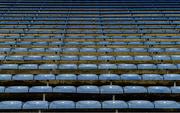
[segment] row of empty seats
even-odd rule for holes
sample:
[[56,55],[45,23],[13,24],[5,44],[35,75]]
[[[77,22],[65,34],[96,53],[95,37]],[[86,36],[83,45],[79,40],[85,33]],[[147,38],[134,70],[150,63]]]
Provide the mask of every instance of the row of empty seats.
[[76,102],[67,100],[59,100],[51,102],[38,100],[35,100],[31,101],[24,102],[20,101],[1,101],[0,104],[0,108],[1,110],[6,109],[45,109],[179,109],[180,107],[180,103],[175,101],[169,100],[158,100],[153,102],[146,100],[133,100],[125,102],[126,101],[120,100],[110,100],[101,102],[94,100],[84,100]]
[[103,47],[105,48],[0,48],[0,52],[180,52],[180,48],[174,48],[176,47],[172,48],[107,48]]
[[120,74],[122,75],[114,74],[102,74],[98,75],[94,74],[81,74],[77,75],[73,74],[56,74],[58,75],[50,74],[39,74],[35,75],[31,74],[14,74],[16,75],[8,74],[0,74],[0,80],[4,80],[2,81],[9,80],[180,80],[180,74],[166,74],[162,75],[158,74],[141,74],[143,75],[135,74]]
[[10,56],[0,55],[0,60],[116,60],[131,61],[136,60],[141,61],[141,60],[145,61],[154,60],[180,60],[180,55],[156,55],[152,56],[144,55],[132,56],[128,55],[124,56],[77,56],[73,55],[69,56],[60,56],[56,55],[48,56],[21,56],[22,55]]
[[174,86],[170,87],[162,86],[150,86],[146,87],[142,86],[124,86],[124,87],[116,85],[106,85],[98,87],[99,86],[89,85],[86,85],[82,86],[77,86],[79,87],[71,86],[58,86],[54,87],[48,86],[35,86],[31,87],[25,86],[10,86],[8,87],[0,86],[0,93],[82,93],[99,94],[114,94],[131,93],[167,93],[180,93],[180,86]]

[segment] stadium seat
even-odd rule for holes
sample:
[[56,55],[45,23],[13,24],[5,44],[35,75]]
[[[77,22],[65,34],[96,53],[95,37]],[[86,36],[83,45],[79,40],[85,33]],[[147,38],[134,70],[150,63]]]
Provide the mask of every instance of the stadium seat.
[[54,101],[50,103],[49,108],[50,109],[75,109],[75,103],[72,101],[58,100],[60,101]]
[[26,86],[10,86],[11,87],[7,87],[5,90],[6,93],[28,93],[29,88]]
[[22,109],[22,102],[20,101],[1,101],[0,104],[0,108],[1,110],[6,109],[12,109],[10,110],[17,109]]
[[41,64],[40,66],[39,64],[39,69],[57,69],[58,65],[57,67],[57,64]]
[[101,107],[101,103],[99,101],[91,100],[82,100],[84,101],[80,101],[76,102],[76,109],[100,109]]
[[33,80],[34,78],[33,74],[17,74],[13,76],[12,79],[13,80]]
[[34,86],[30,88],[29,91],[31,93],[45,93],[52,92],[52,87],[50,86]]
[[81,86],[77,87],[77,93],[99,93],[99,88],[97,86],[89,85],[84,85],[86,86]]
[[39,74],[35,76],[34,79],[35,80],[55,80],[55,75],[53,74]]
[[123,93],[123,88],[121,86],[113,85],[104,85],[100,87],[100,93],[105,94],[119,94]]
[[145,100],[130,100],[132,101],[128,101],[128,105],[130,109],[153,109],[154,108],[154,104],[152,102]]
[[21,64],[20,66],[19,64],[19,69],[29,69],[27,70],[34,69],[38,69],[38,65],[36,64]]
[[81,74],[77,76],[77,79],[80,80],[98,80],[98,76],[95,74]]
[[12,75],[10,74],[0,74],[0,80],[4,80],[2,81],[7,80],[11,80],[12,79]]
[[61,64],[60,66],[59,64],[59,69],[77,69],[77,65],[75,64]]
[[159,101],[154,101],[155,108],[158,109],[170,109],[174,108],[179,109],[180,108],[180,104],[174,101],[168,100],[157,100]]
[[137,69],[137,66],[134,64],[118,64],[118,69]]
[[141,76],[137,74],[122,74],[121,77],[122,80],[141,80]]
[[97,65],[95,64],[80,64],[79,67],[79,69],[97,69]]
[[124,89],[124,93],[147,93],[147,89],[145,87],[141,86],[125,86]]
[[34,100],[32,101],[28,101],[23,104],[23,109],[48,109],[48,102],[46,101]]
[[76,87],[74,86],[57,86],[53,88],[53,92],[60,93],[76,93]]
[[180,74],[164,74],[164,80],[180,80]]
[[99,80],[120,80],[120,76],[116,74],[102,74],[99,76]]
[[127,109],[128,107],[127,103],[125,101],[117,100],[111,100],[107,101],[103,101],[102,104],[102,108],[105,109]]
[[150,93],[171,93],[171,89],[167,87],[163,86],[150,86],[147,88],[149,94]]
[[162,76],[158,74],[143,74],[142,77],[143,80],[163,80],[163,76]]

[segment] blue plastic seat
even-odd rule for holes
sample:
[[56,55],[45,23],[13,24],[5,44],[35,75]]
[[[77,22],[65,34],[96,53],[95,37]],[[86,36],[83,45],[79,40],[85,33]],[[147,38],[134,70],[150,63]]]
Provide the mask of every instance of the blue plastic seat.
[[164,49],[162,48],[150,48],[149,47],[148,52],[164,52]]
[[99,64],[98,69],[117,69],[117,65],[115,64]]
[[33,74],[17,74],[13,76],[12,79],[13,80],[33,80],[34,77]]
[[48,45],[48,42],[33,42],[32,45],[38,45],[43,46],[44,45]]
[[6,93],[28,93],[29,87],[27,86],[9,86],[11,87],[7,87],[5,90]]
[[171,55],[171,59],[174,60],[180,60],[180,55]]
[[53,74],[39,74],[35,76],[34,79],[35,80],[55,80],[55,75]]
[[59,67],[59,69],[77,69],[77,65],[75,64],[60,64]]
[[0,93],[4,93],[5,89],[5,87],[4,86],[0,86]]
[[97,49],[97,52],[113,52],[113,49],[111,48],[101,48]]
[[78,56],[63,56],[62,55],[61,60],[78,60]]
[[76,109],[100,109],[101,107],[101,103],[99,101],[91,100],[82,100],[84,101],[80,101],[76,102]]
[[47,48],[46,51],[49,52],[62,52],[62,49],[60,48]]
[[74,86],[57,86],[53,88],[53,92],[60,93],[76,93],[76,87]]
[[153,56],[153,60],[170,60],[170,57],[165,55],[155,55],[157,56]]
[[44,60],[60,60],[60,56],[45,56],[41,59]]
[[177,69],[177,68],[175,64],[157,64],[158,69]]
[[0,60],[5,60],[5,56],[4,55],[0,55]]
[[147,89],[145,87],[141,86],[125,86],[124,89],[124,93],[147,93]]
[[0,69],[18,69],[18,64],[1,64],[0,67]]
[[51,45],[63,45],[63,42],[58,41],[56,42],[51,42]]
[[166,48],[165,51],[168,52],[180,52],[180,49],[178,48]]
[[80,52],[96,52],[96,49],[94,48],[82,48],[81,47]]
[[162,76],[158,74],[143,74],[142,76],[143,80],[163,80],[163,76]]
[[60,74],[56,76],[56,80],[76,80],[76,75],[74,74]]
[[63,52],[78,52],[80,50],[77,48],[63,48]]
[[30,47],[29,52],[44,52],[46,50],[43,48],[31,48]]
[[123,88],[121,86],[115,85],[104,85],[100,87],[100,93],[105,94],[119,94],[123,93]]
[[127,109],[128,107],[127,103],[125,101],[117,100],[111,100],[107,101],[103,101],[102,104],[102,108],[105,109]]
[[154,108],[154,104],[152,102],[145,100],[132,100],[127,102],[129,106],[129,108],[138,109],[153,109]]
[[43,93],[52,92],[52,87],[50,86],[34,86],[30,88],[29,91],[29,92],[34,93]]
[[114,52],[130,52],[130,49],[128,48],[116,48],[115,47]]
[[112,36],[113,39],[123,39],[127,37],[121,36]]
[[7,80],[11,80],[12,76],[11,74],[0,74],[0,80],[4,80],[2,81]]
[[48,102],[46,101],[35,100],[33,101],[28,101],[23,104],[23,109],[48,109]]
[[133,60],[133,57],[131,56],[116,56],[116,60],[121,60],[125,61],[129,60]]
[[120,76],[116,74],[102,74],[99,76],[99,80],[120,80]]
[[142,42],[128,42],[129,45],[142,45],[144,43]]
[[26,48],[14,48],[10,51],[15,52],[27,52],[29,50]]
[[99,55],[98,60],[115,60],[115,57],[113,56],[100,56]]
[[10,110],[15,109],[22,109],[22,102],[20,101],[1,101],[0,104],[0,108],[1,110],[5,109],[9,110],[12,109]]
[[140,55],[142,56],[134,56],[134,60],[152,60],[152,57],[150,56],[144,56]]
[[97,60],[97,56],[80,56],[79,59],[82,60]]
[[6,60],[23,60],[23,56],[8,56],[7,55]]
[[0,48],[0,52],[10,52],[11,48]]
[[141,80],[141,76],[137,74],[123,74],[120,76],[122,80]]
[[147,52],[147,49],[145,48],[133,48],[132,47],[131,52]]
[[148,89],[148,93],[171,93],[171,89],[167,87],[163,86],[150,86],[146,89]]
[[29,69],[27,70],[34,69],[38,69],[38,65],[36,64],[21,64],[20,66],[19,64],[19,69]]
[[58,100],[60,101],[54,101],[50,103],[49,108],[50,109],[75,109],[75,103],[72,101],[62,100]]
[[164,80],[180,80],[180,74],[164,74]]
[[139,64],[137,65],[138,69],[157,69],[157,66],[154,64]]
[[79,67],[79,69],[97,69],[97,65],[95,64],[80,64]]
[[24,60],[42,60],[42,56],[24,56]]
[[57,64],[41,64],[40,66],[39,64],[39,69],[57,69],[58,68]]
[[81,74],[77,76],[78,80],[98,80],[98,76],[95,74]]
[[118,69],[137,69],[137,66],[134,64],[118,64]]
[[157,100],[159,101],[154,101],[155,108],[158,109],[173,109],[174,108],[179,109],[180,108],[180,104],[178,102],[169,100]]
[[83,85],[85,86],[81,86],[77,87],[77,93],[99,93],[99,88],[97,86],[89,85]]
[[172,94],[173,93],[180,93],[180,86],[173,86],[175,87],[171,87]]

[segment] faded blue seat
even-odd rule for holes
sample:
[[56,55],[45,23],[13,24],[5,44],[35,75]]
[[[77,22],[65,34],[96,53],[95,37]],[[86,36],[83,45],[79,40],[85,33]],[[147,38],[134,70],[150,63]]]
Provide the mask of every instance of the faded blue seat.
[[5,60],[5,56],[1,55],[0,56],[0,60]]
[[180,55],[171,55],[171,59],[174,60],[180,60]]
[[141,86],[125,86],[124,89],[124,93],[147,93],[147,89],[145,87]]
[[116,74],[102,74],[99,76],[99,80],[120,80],[120,76]]
[[163,80],[163,76],[162,76],[158,74],[143,74],[142,76],[143,80]]
[[127,45],[127,42],[113,42],[110,44],[115,45]]
[[165,51],[168,52],[180,52],[180,49],[178,48],[166,48]]
[[95,45],[97,43],[93,42],[82,42],[79,44],[84,45]]
[[130,49],[128,48],[116,48],[115,47],[114,52],[130,52]]
[[6,60],[23,60],[23,56],[8,56],[7,55]]
[[23,104],[23,109],[48,109],[48,102],[46,101],[34,100],[32,101],[28,101]]
[[44,60],[60,60],[60,56],[45,56],[41,59]]
[[10,86],[6,88],[5,91],[7,93],[28,93],[29,87],[27,86]]
[[158,69],[177,69],[177,68],[175,64],[157,64]]
[[144,56],[140,55],[142,56],[134,56],[134,60],[152,60],[152,57],[150,56]]
[[144,43],[142,42],[128,42],[129,45],[142,45]]
[[49,52],[62,52],[62,49],[60,48],[47,48],[46,51]]
[[80,50],[77,48],[63,48],[63,52],[78,52]]
[[97,56],[80,56],[79,59],[82,60],[97,60]]
[[180,93],[180,86],[175,86],[171,87],[172,94],[173,93]]
[[180,80],[180,74],[164,74],[164,80]]
[[115,64],[99,64],[98,69],[117,69],[117,65]]
[[150,48],[149,47],[148,52],[164,52],[164,49],[162,48]]
[[137,74],[123,74],[120,76],[122,80],[141,80],[141,76]]
[[176,43],[174,42],[160,42],[161,45],[174,45]]
[[11,74],[0,74],[0,80],[4,80],[2,81],[7,80],[11,80],[12,76]]
[[54,101],[50,103],[49,108],[50,109],[75,109],[75,103],[72,101],[62,100],[58,100],[60,101]]
[[155,108],[158,109],[173,109],[174,108],[179,109],[180,108],[180,104],[178,102],[169,100],[157,100],[159,101],[154,101]]
[[132,100],[127,102],[129,106],[129,108],[138,109],[153,109],[154,108],[154,104],[152,102],[145,100]]
[[0,67],[0,69],[18,69],[18,64],[1,64]]
[[99,88],[97,86],[89,85],[83,85],[85,86],[81,86],[77,87],[77,93],[99,93]]
[[155,55],[157,56],[153,56],[153,60],[170,60],[170,57],[165,55]]
[[55,80],[55,75],[53,74],[39,74],[35,76],[34,79],[35,80]]
[[26,48],[14,48],[10,51],[15,52],[27,52],[29,50]]
[[50,86],[34,86],[30,88],[29,91],[31,93],[43,93],[52,92],[52,87]]
[[59,67],[59,69],[77,69],[77,65],[75,64],[60,64]]
[[32,45],[38,45],[43,46],[44,45],[48,45],[48,42],[33,42]]
[[76,80],[76,75],[74,74],[60,74],[56,76],[56,80]]
[[42,60],[42,56],[24,56],[24,60]]
[[22,102],[20,101],[1,101],[0,104],[0,108],[1,110],[4,109],[8,109],[6,110],[13,109],[22,109]]
[[131,56],[116,56],[116,60],[121,60],[125,61],[129,60],[133,60],[133,57]]
[[0,48],[0,52],[10,52],[11,48]]
[[51,45],[63,45],[63,42],[58,41],[56,42],[51,42]]
[[53,92],[60,93],[76,93],[76,87],[74,86],[57,86],[53,88]]
[[29,52],[44,52],[45,50],[45,48],[31,48],[30,47]]
[[98,60],[115,60],[115,57],[113,56],[98,56]]
[[139,64],[137,65],[138,69],[157,69],[157,66],[154,64]]
[[170,88],[163,86],[150,86],[146,89],[148,89],[148,93],[171,93],[171,92]]
[[96,49],[94,48],[82,48],[81,47],[80,52],[96,52]]
[[0,86],[0,93],[4,93],[5,89],[5,87],[4,86]]
[[13,76],[12,79],[13,80],[33,80],[34,77],[33,74],[17,74]]
[[123,39],[127,37],[121,36],[112,36],[113,39]]
[[118,69],[137,69],[137,66],[134,64],[118,64]]
[[78,56],[61,56],[61,60],[78,60]]
[[113,49],[111,48],[101,48],[97,49],[97,52],[113,52]]
[[77,76],[78,80],[98,80],[98,76],[95,74],[81,74]]
[[132,47],[131,52],[147,52],[147,49],[145,48],[133,48]]
[[79,67],[79,69],[97,69],[97,65],[95,64],[80,64]]
[[102,108],[105,109],[123,109],[128,108],[128,106],[126,102],[121,100],[111,100],[107,101],[103,101],[102,104]]
[[180,70],[180,64],[176,64],[178,70],[179,68]]
[[34,69],[38,69],[38,65],[36,64],[21,64],[20,66],[19,64],[19,69],[29,69],[27,70]]
[[123,88],[121,86],[115,85],[104,85],[100,87],[100,93],[105,94],[119,94],[123,93]]
[[39,69],[57,69],[58,65],[57,67],[57,64],[41,64],[40,66],[39,64]]
[[76,109],[100,109],[101,107],[101,103],[99,101],[91,100],[82,100],[84,101],[80,101],[76,102]]

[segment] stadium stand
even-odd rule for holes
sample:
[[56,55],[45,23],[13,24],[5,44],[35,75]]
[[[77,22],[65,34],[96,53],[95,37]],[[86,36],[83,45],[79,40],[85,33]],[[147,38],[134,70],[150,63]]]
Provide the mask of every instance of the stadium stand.
[[46,112],[44,111],[55,112],[127,112],[152,112],[157,111],[168,112],[173,111],[180,112],[180,48],[180,0],[84,0],[1,0],[0,3],[0,94],[0,112],[25,111]]

